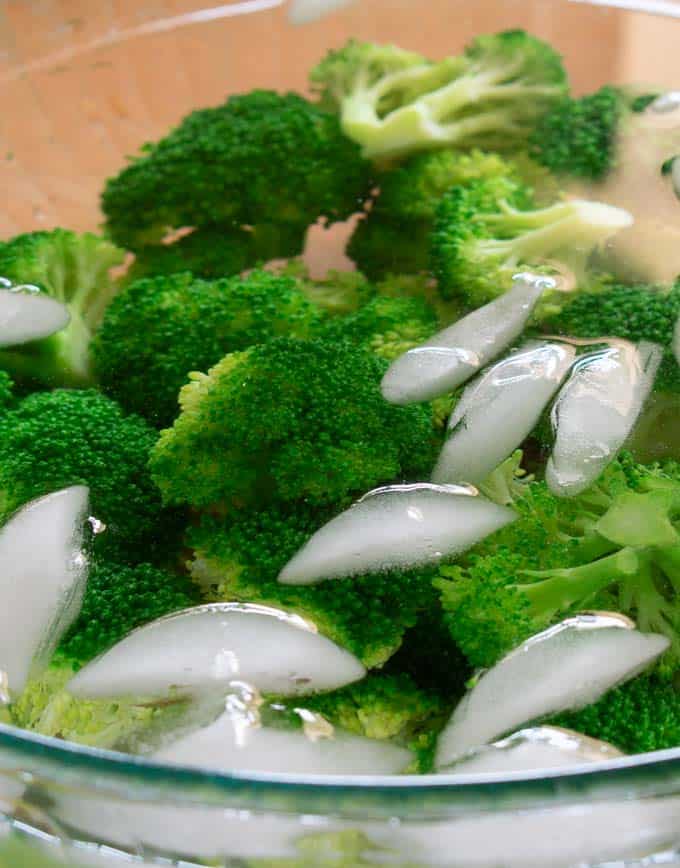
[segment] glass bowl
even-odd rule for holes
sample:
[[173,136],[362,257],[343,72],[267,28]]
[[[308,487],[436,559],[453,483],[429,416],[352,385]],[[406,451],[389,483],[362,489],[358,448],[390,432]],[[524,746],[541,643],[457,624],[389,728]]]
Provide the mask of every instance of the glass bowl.
[[[49,866],[190,865],[237,866],[241,868],[396,865],[460,868],[557,868],[592,865],[680,865],[672,850],[680,845],[680,750],[632,757],[558,773],[468,777],[457,776],[343,779],[217,774],[165,767],[135,758],[71,745],[0,726],[0,868],[45,868]],[[190,109],[219,102],[226,94],[262,87],[305,90],[307,70],[326,50],[350,37],[396,42],[436,57],[458,50],[476,33],[523,26],[555,44],[564,54],[577,92],[609,82],[672,87],[680,84],[680,4],[667,0],[613,0],[609,3],[538,0],[372,0],[338,1],[323,19],[308,20],[309,3],[280,0],[243,0],[207,8],[194,0],[3,0],[0,4],[0,236],[59,225],[85,230],[99,226],[98,194],[102,181],[145,141],[156,138]],[[319,268],[328,263],[331,252],[318,244],[314,253]]]

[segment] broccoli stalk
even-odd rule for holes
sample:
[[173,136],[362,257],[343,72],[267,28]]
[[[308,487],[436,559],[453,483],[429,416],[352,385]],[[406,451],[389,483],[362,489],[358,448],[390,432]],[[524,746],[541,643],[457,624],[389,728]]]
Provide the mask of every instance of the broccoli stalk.
[[461,56],[434,63],[417,54],[396,48],[352,40],[340,50],[331,52],[312,72],[311,81],[326,102],[340,111],[343,131],[362,146],[364,156],[371,160],[405,156],[415,151],[445,146],[508,148],[521,146],[526,140],[535,122],[556,101],[565,95],[567,87],[566,76],[560,58],[551,47],[521,31],[508,31],[476,39]]
[[90,342],[100,323],[107,306],[117,291],[118,285],[110,274],[112,268],[122,265],[125,253],[107,241],[89,233],[81,235],[61,229],[28,233],[0,243],[0,274],[16,284],[31,284],[66,306],[71,320],[63,330],[47,338],[0,351],[0,364],[18,378],[50,385],[85,386],[94,382],[89,353]]

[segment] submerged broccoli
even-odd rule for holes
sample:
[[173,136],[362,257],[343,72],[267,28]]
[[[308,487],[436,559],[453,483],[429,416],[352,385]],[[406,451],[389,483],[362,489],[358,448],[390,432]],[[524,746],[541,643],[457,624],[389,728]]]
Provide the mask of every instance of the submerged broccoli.
[[244,278],[234,277],[211,281],[197,279],[186,273],[140,280],[124,289],[108,309],[93,348],[95,367],[104,391],[130,411],[137,412],[158,427],[170,425],[179,412],[178,395],[180,388],[188,382],[190,371],[206,370],[227,354],[280,335],[306,338],[318,327],[320,316],[293,279],[256,270]]
[[280,269],[279,273],[297,280],[299,288],[322,313],[333,317],[352,313],[358,310],[375,296],[376,290],[361,272],[329,270],[324,278],[312,279],[306,266],[301,260],[293,260]]
[[191,381],[180,393],[181,412],[172,429],[164,430],[151,455],[151,473],[168,504],[188,503],[196,507],[253,505],[258,506],[275,501],[304,501],[310,504],[344,504],[355,495],[392,480],[414,477],[425,473],[432,463],[431,414],[425,406],[398,407],[384,402],[379,384],[387,364],[369,353],[341,342],[332,346],[320,340],[302,341],[278,337],[269,343],[227,356],[206,374],[192,374]]
[[610,171],[615,160],[616,133],[623,115],[628,110],[625,96],[619,89],[606,85],[595,93],[578,98],[565,97],[554,106],[551,111],[539,120],[530,138],[529,151],[534,158],[557,175],[571,175],[591,180],[599,180]]
[[330,342],[345,340],[366,348],[379,357],[388,361],[392,361],[405,352],[423,342],[438,330],[437,314],[424,299],[415,297],[400,297],[378,296],[358,311],[345,317],[332,319],[322,330],[321,337]]
[[101,199],[108,229],[114,240],[135,250],[147,244],[158,243],[170,229],[219,225],[237,227],[277,226],[284,233],[300,233],[320,216],[333,220],[345,219],[357,210],[370,185],[369,173],[356,145],[343,135],[336,117],[295,94],[282,95],[267,91],[255,91],[230,98],[223,105],[192,112],[161,141],[146,146],[140,156],[107,183]]
[[364,155],[372,160],[405,156],[416,151],[447,146],[504,149],[520,147],[525,143],[536,121],[568,92],[567,78],[560,57],[550,46],[522,31],[515,30],[477,38],[462,55],[434,63],[419,55],[399,48],[350,40],[342,49],[331,52],[311,73],[312,86],[321,94],[323,104],[340,112],[343,131],[362,146]]
[[[589,260],[596,249],[620,230],[630,225],[632,219],[627,212],[598,202],[583,200],[565,200],[544,208],[536,208],[530,189],[507,178],[498,178],[454,187],[442,199],[438,208],[432,242],[432,263],[442,294],[448,296],[461,295],[470,306],[479,307],[506,291],[511,285],[513,276],[522,269],[564,276],[580,288],[593,279],[588,272]],[[544,311],[550,313],[564,305],[565,293],[552,292],[542,302]]]
[[642,631],[661,633],[672,641],[661,668],[666,674],[680,663],[680,541],[675,525],[680,522],[680,465],[671,462],[663,466],[638,465],[625,453],[605,471],[599,482],[583,494],[569,500],[555,498],[544,483],[530,483],[514,504],[521,518],[477,546],[458,565],[441,568],[442,578],[434,582],[441,592],[452,635],[474,665],[488,666],[533,634],[571,612],[592,608],[620,611],[633,617]]
[[368,667],[380,666],[397,650],[407,629],[415,624],[418,612],[437,604],[431,585],[434,570],[394,571],[365,575],[307,586],[284,585],[277,581],[278,573],[311,535],[332,516],[333,512],[297,505],[292,508],[273,508],[258,512],[235,512],[232,518],[220,519],[205,516],[199,525],[190,529],[187,541],[194,554],[191,569],[193,577],[202,588],[207,599],[261,603],[292,611],[313,622],[319,631],[356,655]]
[[0,365],[18,378],[54,386],[80,386],[93,384],[89,352],[90,340],[98,328],[105,310],[119,287],[109,272],[124,261],[124,252],[100,237],[87,233],[82,235],[63,229],[22,234],[0,244],[0,275],[17,285],[30,284],[65,305],[70,313],[70,322],[63,330],[47,338],[0,351]]
[[638,753],[680,747],[680,691],[677,686],[652,674],[639,677],[611,691],[596,703],[576,712],[564,713],[549,723],[570,728],[594,738],[609,742],[626,753]]
[[677,421],[680,410],[680,368],[675,358],[672,345],[675,326],[680,316],[680,282],[670,288],[645,285],[624,285],[612,283],[599,293],[578,295],[548,327],[561,333],[582,338],[610,336],[628,339],[636,343],[643,340],[652,341],[664,348],[664,356],[656,378],[655,389],[633,433],[629,448],[639,458],[646,461],[664,458],[680,458]]
[[379,280],[395,274],[417,274],[427,271],[429,264],[431,226],[425,221],[405,221],[397,216],[393,217],[376,208],[358,221],[347,247],[347,254],[354,262],[358,268],[372,280]]
[[173,697],[158,701],[148,701],[143,698],[124,697],[115,699],[93,700],[75,698],[64,688],[76,672],[71,665],[61,660],[56,660],[40,679],[29,682],[22,694],[11,708],[12,718],[15,725],[36,733],[103,749],[116,749],[135,753],[147,748],[154,737],[183,722],[187,711],[187,700]]
[[0,416],[0,522],[7,519],[11,513],[32,499],[74,484],[89,485],[91,513],[106,524],[106,531],[96,536],[93,543],[96,552],[125,562],[173,557],[183,522],[180,513],[162,509],[160,494],[152,483],[147,466],[150,451],[158,435],[142,418],[125,415],[116,403],[95,391],[54,390],[28,396],[14,409]]
[[295,707],[320,714],[334,726],[360,736],[382,740],[392,740],[412,750],[416,756],[418,771],[430,771],[431,759],[437,736],[450,715],[452,705],[435,692],[421,689],[408,675],[387,675],[378,673],[369,675],[359,682],[329,693],[313,695],[295,703],[292,708],[288,699],[272,699],[276,705],[282,705],[294,712]]
[[62,640],[57,653],[63,659],[80,666],[107,650],[135,628],[172,612],[195,605],[199,600],[198,589],[187,576],[168,572],[149,564],[130,566],[96,561],[89,569],[86,590],[80,614]]

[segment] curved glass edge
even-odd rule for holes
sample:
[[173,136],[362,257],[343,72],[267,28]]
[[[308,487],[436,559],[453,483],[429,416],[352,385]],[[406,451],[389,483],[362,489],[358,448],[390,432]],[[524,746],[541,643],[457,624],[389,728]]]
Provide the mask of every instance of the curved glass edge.
[[129,755],[69,743],[0,725],[0,767],[5,773],[18,775],[25,783],[36,782],[84,788],[90,780],[98,793],[134,800],[172,804],[177,802],[266,811],[301,811],[315,814],[341,810],[345,817],[380,819],[406,813],[411,818],[443,818],[487,811],[539,807],[549,800],[551,805],[635,796],[639,798],[680,794],[680,748],[552,772],[547,777],[538,772],[529,774],[462,776],[444,775],[357,778],[251,774],[231,775],[165,765]]

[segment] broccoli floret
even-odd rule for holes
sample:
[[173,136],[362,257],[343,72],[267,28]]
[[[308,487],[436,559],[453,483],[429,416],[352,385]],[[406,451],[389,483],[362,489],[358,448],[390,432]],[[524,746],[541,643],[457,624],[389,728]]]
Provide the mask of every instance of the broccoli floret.
[[258,91],[231,97],[223,105],[192,112],[162,140],[146,146],[139,157],[107,182],[101,199],[109,233],[116,241],[135,250],[148,243],[158,243],[170,229],[216,225],[242,227],[275,224],[286,232],[301,231],[321,216],[333,221],[344,219],[356,211],[371,185],[367,166],[360,157],[358,147],[342,134],[337,118],[298,95]]
[[520,642],[571,612],[591,608],[615,610],[631,616],[642,631],[665,634],[673,643],[660,668],[666,674],[678,666],[680,647],[680,544],[675,525],[680,519],[680,465],[670,462],[662,466],[638,465],[625,453],[607,469],[595,486],[569,502],[552,496],[544,483],[531,483],[515,504],[521,519],[477,546],[456,566],[441,568],[442,579],[437,580],[453,637],[474,665],[489,666]]
[[47,338],[0,351],[0,365],[16,377],[53,386],[90,386],[93,381],[89,352],[90,340],[98,328],[107,305],[116,293],[118,285],[109,272],[123,263],[125,252],[100,237],[87,233],[82,235],[63,229],[50,231],[38,231],[17,236],[0,244],[0,274],[17,285],[29,283],[66,306],[70,314],[70,322],[63,330]]
[[300,260],[292,260],[279,270],[281,274],[298,280],[298,287],[319,310],[329,316],[340,316],[355,312],[375,296],[376,289],[361,272],[330,270],[324,278],[312,279],[306,265]]
[[167,614],[197,604],[200,596],[196,585],[185,575],[168,572],[149,564],[129,566],[97,561],[89,569],[86,590],[80,614],[63,639],[57,653],[65,660],[80,666],[107,650],[135,628]]
[[548,45],[522,31],[515,30],[477,38],[462,55],[434,63],[419,55],[399,48],[351,40],[340,50],[333,51],[311,72],[312,85],[321,95],[324,104],[339,111],[344,132],[360,144],[367,159],[379,159],[406,156],[417,151],[445,147],[506,149],[523,146],[536,121],[568,91],[567,77],[559,55]]
[[[508,290],[515,274],[523,269],[566,277],[578,287],[586,286],[591,280],[587,267],[594,251],[609,238],[630,224],[631,219],[627,212],[598,202],[582,200],[564,200],[544,208],[536,208],[529,188],[505,177],[453,187],[442,199],[438,207],[432,239],[432,265],[439,282],[440,292],[446,297],[461,295],[470,306],[479,307]],[[565,302],[567,293],[554,292],[545,294],[540,307],[539,317],[558,311]]]
[[174,696],[160,701],[150,701],[140,698],[118,698],[114,700],[87,700],[74,697],[64,688],[76,672],[72,666],[61,660],[56,660],[40,679],[29,682],[20,697],[11,707],[14,725],[40,734],[99,748],[125,750],[138,753],[157,734],[181,722],[187,710],[186,700]]
[[627,110],[626,99],[622,91],[609,85],[593,93],[579,98],[565,97],[539,120],[530,139],[529,150],[532,157],[558,175],[570,175],[591,180],[600,180],[612,169],[616,156],[616,134],[623,116]]
[[548,172],[528,158],[503,156],[476,150],[466,154],[450,149],[415,155],[400,166],[379,176],[380,194],[369,213],[358,224],[348,246],[348,254],[369,277],[378,280],[389,274],[414,274],[427,271],[430,263],[430,238],[438,205],[443,195],[454,186],[484,179],[504,178],[539,186],[543,198],[549,191],[552,201],[558,191]]
[[307,586],[289,586],[277,582],[279,571],[316,530],[333,516],[333,512],[297,505],[293,508],[272,508],[258,512],[236,512],[231,518],[222,519],[206,516],[188,532],[188,545],[194,552],[191,570],[193,578],[203,589],[207,600],[234,600],[263,603],[295,612],[313,622],[319,631],[358,656],[367,667],[380,666],[398,649],[406,629],[414,625],[419,611],[436,604],[436,596],[431,589],[433,570],[395,571],[365,575]]
[[12,407],[14,400],[14,384],[9,374],[5,371],[0,369],[0,415]]
[[436,312],[423,298],[378,296],[356,313],[329,321],[320,335],[329,342],[348,341],[368,349],[380,358],[391,361],[410,349],[423,342],[437,331],[438,327]]
[[353,496],[388,481],[422,475],[432,463],[431,414],[426,406],[397,407],[384,401],[379,386],[387,364],[366,351],[341,343],[331,346],[320,340],[302,341],[279,337],[269,343],[227,356],[206,374],[191,374],[191,382],[179,393],[182,412],[171,429],[164,430],[150,457],[152,475],[168,504],[188,503],[196,507],[250,505],[257,506],[277,501],[305,501],[311,504],[345,503]]
[[32,499],[74,484],[87,484],[90,488],[90,507],[93,515],[106,524],[106,531],[93,537],[94,552],[124,562],[173,557],[183,525],[182,516],[177,510],[162,510],[160,495],[151,480],[147,465],[150,451],[158,435],[142,418],[125,415],[116,403],[97,392],[61,389],[29,395],[15,408],[0,417],[0,523],[14,511]]
[[355,684],[329,693],[312,695],[291,707],[289,699],[272,697],[273,704],[294,711],[295,707],[320,714],[334,726],[360,736],[381,740],[392,740],[412,750],[416,757],[416,770],[425,772],[430,770],[431,759],[437,736],[450,715],[452,703],[446,702],[438,693],[421,689],[409,676],[377,673],[368,676]]
[[189,381],[189,372],[207,370],[229,352],[241,350],[279,335],[290,335],[300,338],[308,337],[319,326],[320,314],[304,295],[294,279],[256,270],[244,278],[238,276],[211,281],[194,278],[189,272],[140,280],[125,288],[108,309],[93,348],[95,368],[104,391],[130,411],[137,412],[158,427],[170,425],[179,412],[178,395],[180,388]]
[[577,730],[583,734],[611,743],[626,753],[639,753],[680,747],[680,691],[677,686],[652,674],[639,677],[611,691],[596,703],[576,712],[570,712],[559,716],[549,723]]

